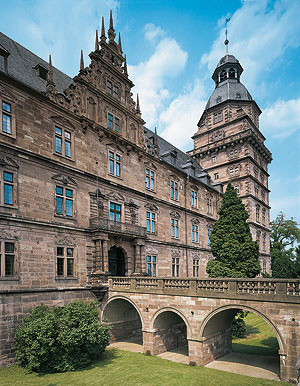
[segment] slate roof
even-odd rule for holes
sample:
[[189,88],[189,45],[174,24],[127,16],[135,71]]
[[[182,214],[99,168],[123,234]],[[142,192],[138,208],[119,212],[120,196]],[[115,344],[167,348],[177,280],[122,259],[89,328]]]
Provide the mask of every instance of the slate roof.
[[[229,78],[218,85],[215,89],[207,102],[206,109],[210,108],[218,104],[227,100],[248,101],[252,101],[252,97],[246,88],[239,80],[235,79],[231,79]],[[239,97],[236,95],[239,94]],[[217,98],[221,98],[220,100]]]
[[[0,44],[4,49],[10,53],[8,57],[8,75],[13,78],[21,82],[25,85],[40,93],[45,94],[46,85],[47,81],[38,76],[35,67],[40,64],[41,65],[48,70],[48,63],[21,45],[0,32]],[[70,77],[53,66],[53,76],[57,91],[62,92],[70,86],[73,81]],[[0,71],[4,72],[4,69],[0,67]]]

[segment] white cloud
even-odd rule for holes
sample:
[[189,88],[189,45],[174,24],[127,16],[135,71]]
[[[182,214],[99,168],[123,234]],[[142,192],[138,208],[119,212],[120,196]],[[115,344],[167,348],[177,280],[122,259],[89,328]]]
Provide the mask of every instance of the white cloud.
[[300,196],[299,194],[297,195],[287,195],[283,197],[273,198],[271,204],[271,219],[275,219],[277,215],[279,212],[283,212],[287,219],[293,217],[296,221],[300,222],[300,215],[299,217],[300,209]]
[[187,59],[187,53],[181,49],[177,42],[173,39],[166,37],[159,42],[156,46],[155,51],[151,57],[146,61],[140,63],[136,66],[129,66],[129,74],[136,86],[134,91],[139,93],[142,115],[150,128],[157,124],[159,115],[164,107],[164,103],[169,99],[169,92],[166,88],[165,84],[168,79],[176,78],[185,66]]
[[149,23],[145,25],[144,30],[144,35],[145,39],[151,42],[153,42],[162,37],[166,35],[166,33],[162,28],[151,23]]
[[[232,16],[228,26],[230,44],[229,45],[229,52],[237,56],[243,67],[247,69],[243,75],[243,81],[249,89],[250,92],[266,91],[266,86],[263,78],[278,62],[278,60],[287,48],[300,46],[300,25],[299,20],[300,8],[300,4],[299,0],[280,0],[276,1],[272,8],[267,0],[251,1],[244,2],[243,6],[235,12]],[[206,65],[211,73],[214,69],[220,58],[225,54],[224,39],[224,27],[220,32],[219,36],[213,44],[209,53],[202,55],[201,64]]]
[[161,126],[166,128],[162,133],[162,137],[176,146],[182,149],[186,148],[188,144],[190,149],[192,148],[191,137],[197,130],[197,123],[205,107],[206,102],[205,97],[205,92],[203,84],[200,79],[196,79],[193,86],[189,88],[186,92],[180,95],[172,101],[165,111],[161,113],[159,122]]
[[261,127],[263,131],[268,137],[279,138],[283,139],[289,136],[295,132],[300,130],[300,98],[286,101],[280,100],[276,101],[273,105],[269,107],[264,110],[261,116]]

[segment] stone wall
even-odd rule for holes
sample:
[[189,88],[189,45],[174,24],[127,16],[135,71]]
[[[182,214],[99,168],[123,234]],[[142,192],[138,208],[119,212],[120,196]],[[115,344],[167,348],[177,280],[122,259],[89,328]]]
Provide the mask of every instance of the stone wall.
[[230,353],[231,353],[232,349],[232,345],[231,328],[230,329],[224,330],[219,333],[213,335],[209,337],[205,337],[202,342],[202,346],[200,358],[200,364],[204,366],[212,361]]
[[163,352],[172,350],[187,344],[187,330],[185,324],[181,322],[181,324],[174,325],[168,328],[169,329],[159,330],[154,333],[154,344],[153,342],[154,350],[154,356],[163,353]]
[[142,328],[140,318],[132,320],[111,323],[107,323],[112,327],[111,334],[111,342],[116,341],[122,340],[133,337],[140,336],[142,335]]
[[49,306],[62,306],[73,301],[80,301],[89,302],[95,300],[92,294],[89,290],[80,289],[70,290],[72,289],[61,290],[55,289],[51,290],[44,289],[46,290],[11,291],[10,293],[1,291],[0,300],[0,314],[1,318],[0,323],[0,366],[7,366],[15,362],[14,354],[15,346],[14,335],[17,327],[28,314],[30,309],[38,305],[43,304]]

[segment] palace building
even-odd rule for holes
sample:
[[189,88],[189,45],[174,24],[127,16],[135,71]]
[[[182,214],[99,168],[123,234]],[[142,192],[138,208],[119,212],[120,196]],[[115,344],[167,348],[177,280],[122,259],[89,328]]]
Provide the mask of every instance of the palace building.
[[41,302],[51,305],[78,299],[85,300],[103,296],[108,276],[202,277],[206,275],[206,264],[212,257],[209,244],[209,235],[221,204],[223,189],[231,180],[250,213],[249,224],[254,238],[260,245],[260,262],[264,272],[270,272],[269,242],[268,165],[272,156],[264,144],[265,139],[259,129],[259,116],[261,111],[239,79],[243,70],[237,59],[227,53],[220,61],[212,77],[216,86],[199,121],[194,139],[194,148],[186,154],[157,135],[156,129],[147,128],[142,116],[138,96],[136,103],[132,97],[133,84],[128,75],[126,57],[123,53],[120,35],[117,42],[111,14],[107,37],[103,18],[100,38],[96,31],[95,48],[90,54],[90,64],[85,67],[81,51],[80,72],[72,79],[52,65],[51,57],[46,62],[0,32],[0,102],[1,106],[0,135],[0,277],[2,305],[1,350],[2,364],[10,363],[13,356],[13,335],[17,325],[32,306]]

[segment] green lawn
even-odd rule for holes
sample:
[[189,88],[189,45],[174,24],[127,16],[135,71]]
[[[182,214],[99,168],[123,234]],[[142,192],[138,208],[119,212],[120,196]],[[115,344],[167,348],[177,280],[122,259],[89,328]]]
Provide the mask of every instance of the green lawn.
[[129,385],[174,386],[190,385],[223,386],[281,386],[289,384],[279,382],[249,377],[201,367],[192,367],[167,361],[155,356],[151,357],[140,354],[113,349],[109,349],[104,353],[102,361],[98,361],[84,370],[74,372],[51,374],[28,374],[21,368],[16,366],[0,369],[0,386],[35,386],[39,385],[48,386],[103,386],[125,386]]
[[235,352],[248,354],[265,355],[278,355],[278,343],[274,333],[270,326],[260,317],[253,313],[249,313],[245,319],[247,329],[246,332],[246,338],[242,339],[233,339],[232,344],[232,350]]

